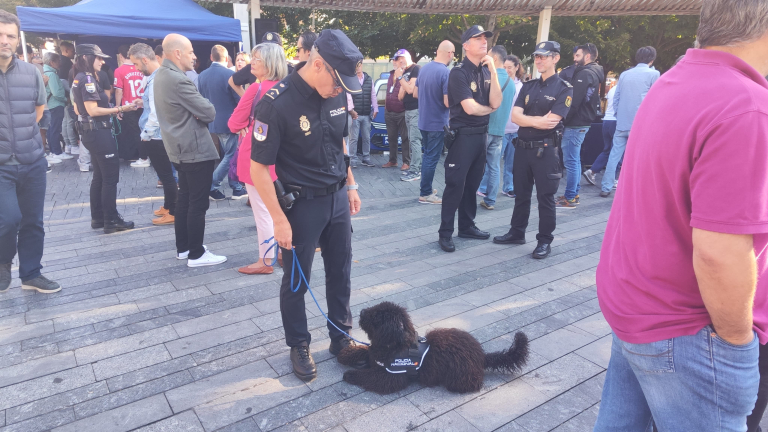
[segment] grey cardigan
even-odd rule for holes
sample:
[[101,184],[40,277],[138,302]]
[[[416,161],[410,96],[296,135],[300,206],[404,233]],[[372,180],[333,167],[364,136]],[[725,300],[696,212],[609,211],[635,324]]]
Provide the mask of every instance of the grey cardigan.
[[208,129],[208,124],[214,120],[216,114],[214,106],[200,94],[192,81],[172,62],[166,59],[158,71],[154,80],[154,95],[155,107],[165,148],[172,163],[192,163],[220,159]]

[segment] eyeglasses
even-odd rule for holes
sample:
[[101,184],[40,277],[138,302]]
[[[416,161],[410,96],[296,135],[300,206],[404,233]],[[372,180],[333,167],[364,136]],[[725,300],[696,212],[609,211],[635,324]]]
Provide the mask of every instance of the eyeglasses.
[[548,55],[536,54],[534,56],[536,60],[544,60],[548,58],[549,57],[553,57],[552,55]]
[[331,75],[334,81],[334,91],[338,90],[342,88],[342,84],[341,83],[336,75],[330,67],[324,60],[323,63],[326,71]]

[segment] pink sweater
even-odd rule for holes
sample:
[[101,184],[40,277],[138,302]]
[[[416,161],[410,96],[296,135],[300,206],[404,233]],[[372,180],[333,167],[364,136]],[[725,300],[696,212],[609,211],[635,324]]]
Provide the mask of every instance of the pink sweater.
[[[250,121],[250,117],[255,99],[256,103],[263,95],[275,85],[279,81],[264,81],[260,84],[256,83],[249,86],[235,109],[228,122],[228,126],[232,133],[237,133],[244,128],[248,127],[248,134],[244,137],[240,138],[237,163],[237,175],[240,181],[253,185],[250,174],[251,156],[253,125]],[[275,171],[274,165],[270,165],[269,170],[272,182],[277,179]],[[257,92],[261,86],[261,90],[257,96]]]

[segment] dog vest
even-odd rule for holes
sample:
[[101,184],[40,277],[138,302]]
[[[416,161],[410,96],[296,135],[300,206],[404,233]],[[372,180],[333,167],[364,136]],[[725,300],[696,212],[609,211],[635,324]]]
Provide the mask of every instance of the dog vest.
[[395,374],[405,373],[410,377],[414,377],[418,376],[418,372],[430,347],[425,337],[417,336],[416,341],[408,348],[390,355],[385,362],[375,360],[378,365],[384,367],[387,372]]

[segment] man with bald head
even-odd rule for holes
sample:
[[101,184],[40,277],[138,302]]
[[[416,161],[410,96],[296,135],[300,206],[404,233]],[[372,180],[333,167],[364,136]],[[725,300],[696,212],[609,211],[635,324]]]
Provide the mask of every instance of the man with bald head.
[[418,127],[422,136],[423,156],[421,174],[421,181],[419,202],[426,204],[441,204],[442,200],[437,195],[436,190],[431,189],[436,167],[440,157],[443,144],[444,128],[448,123],[448,80],[449,72],[447,67],[452,61],[456,50],[452,42],[446,40],[440,43],[433,61],[421,68],[413,94],[418,100],[418,107],[420,114],[418,122]]
[[186,37],[176,34],[169,34],[163,41],[164,61],[155,78],[154,97],[156,111],[163,141],[169,158],[178,172],[179,186],[178,199],[175,211],[175,226],[177,259],[188,259],[188,267],[196,267],[220,264],[226,261],[226,257],[214,255],[203,246],[206,212],[209,206],[209,194],[215,165],[219,157],[208,129],[208,124],[214,121],[217,113],[212,103],[201,95],[194,84],[184,73],[193,69],[196,58],[191,43]]

